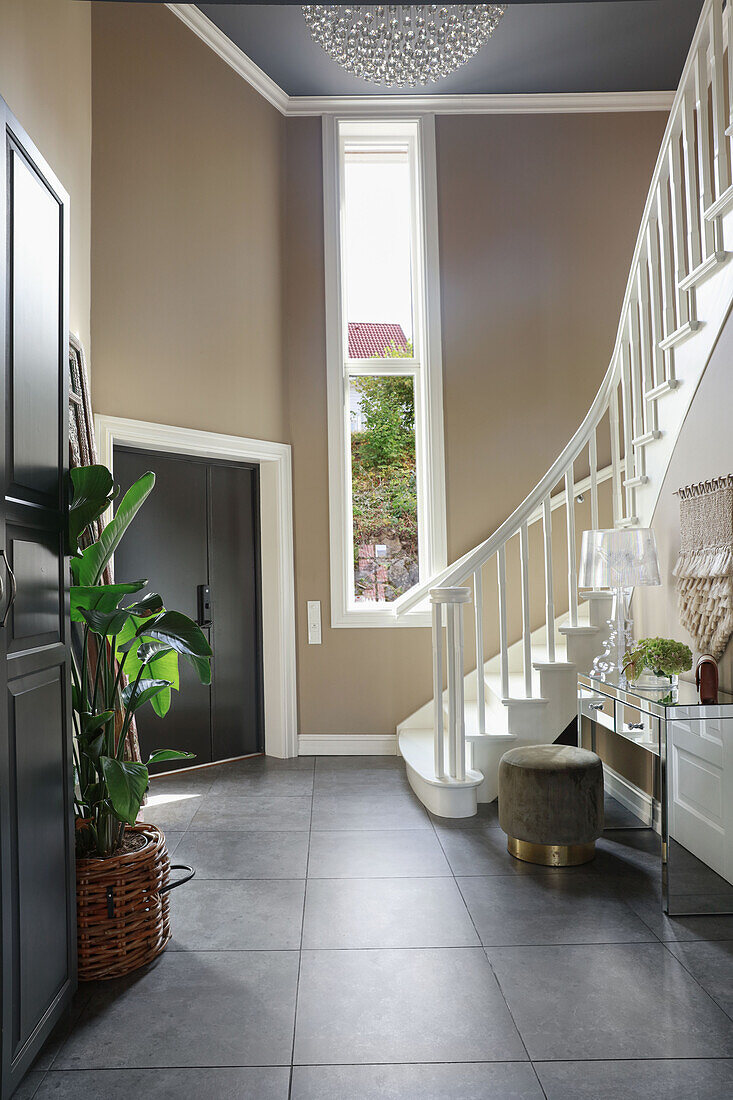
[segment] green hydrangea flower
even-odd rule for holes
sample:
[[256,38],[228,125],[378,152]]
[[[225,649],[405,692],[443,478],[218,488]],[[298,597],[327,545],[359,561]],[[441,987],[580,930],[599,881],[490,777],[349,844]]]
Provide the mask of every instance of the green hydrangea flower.
[[692,652],[686,644],[669,639],[656,637],[640,640],[633,649],[627,651],[623,659],[624,672],[629,680],[636,681],[644,669],[649,669],[659,676],[673,676],[691,669],[693,661]]

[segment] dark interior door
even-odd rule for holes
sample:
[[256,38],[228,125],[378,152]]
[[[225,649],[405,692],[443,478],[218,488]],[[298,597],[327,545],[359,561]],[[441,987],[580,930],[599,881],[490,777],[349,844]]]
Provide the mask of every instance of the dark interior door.
[[[143,755],[156,748],[173,747],[196,753],[190,766],[262,751],[262,674],[259,582],[258,469],[116,446],[114,456],[114,475],[124,490],[148,469],[156,473],[156,484],[115,555],[115,577],[120,580],[149,579],[149,589],[160,593],[167,607],[182,611],[200,622],[214,649],[211,688],[202,686],[187,662],[180,660],[181,690],[173,693],[171,709],[162,721],[148,707],[138,713],[138,731]],[[204,586],[208,591],[208,607],[198,593]]]
[[0,172],[2,284],[0,327],[3,343],[3,414],[0,418],[2,505],[0,536],[2,595],[0,599],[0,689],[6,701],[0,711],[0,842],[2,883],[2,1097],[10,1096],[70,999],[75,986],[75,931],[69,630],[64,545],[67,456],[67,237],[68,199],[46,165],[0,100],[4,146]]

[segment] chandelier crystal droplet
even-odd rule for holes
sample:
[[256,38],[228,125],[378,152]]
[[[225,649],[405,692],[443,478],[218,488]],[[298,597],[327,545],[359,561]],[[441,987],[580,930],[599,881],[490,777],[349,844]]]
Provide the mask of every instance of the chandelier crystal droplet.
[[482,5],[348,6],[307,5],[302,8],[305,21],[314,40],[349,73],[371,82],[391,86],[415,86],[437,81],[466,63],[489,39],[505,12],[506,5],[486,4]]

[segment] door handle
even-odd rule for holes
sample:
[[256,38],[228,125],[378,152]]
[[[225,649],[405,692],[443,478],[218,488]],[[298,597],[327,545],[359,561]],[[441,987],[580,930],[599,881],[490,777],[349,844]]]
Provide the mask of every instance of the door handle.
[[[6,551],[4,548],[0,551],[0,555],[5,564],[10,582],[10,595],[2,619],[0,622],[0,627],[5,627],[12,607],[15,601],[17,593],[17,584],[15,575],[10,565]],[[0,600],[5,589],[0,580]]]
[[197,586],[197,624],[202,628],[207,628],[212,626],[211,611],[211,597],[209,585],[203,584]]

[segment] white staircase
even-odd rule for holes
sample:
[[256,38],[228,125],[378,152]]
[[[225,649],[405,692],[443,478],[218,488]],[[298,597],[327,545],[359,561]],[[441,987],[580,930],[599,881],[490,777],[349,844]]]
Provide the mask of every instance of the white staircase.
[[[496,798],[498,761],[511,745],[554,742],[576,714],[576,672],[587,670],[606,637],[611,604],[610,592],[578,593],[576,560],[583,528],[648,526],[681,425],[733,301],[733,157],[733,4],[706,0],[668,121],[637,238],[611,362],[587,417],[544,478],[497,531],[431,580],[410,590],[392,606],[396,617],[430,602],[433,613],[433,699],[398,725],[398,742],[412,787],[429,810],[446,817],[472,817],[479,803]],[[473,659],[469,673],[464,662],[464,607],[472,604]]]

